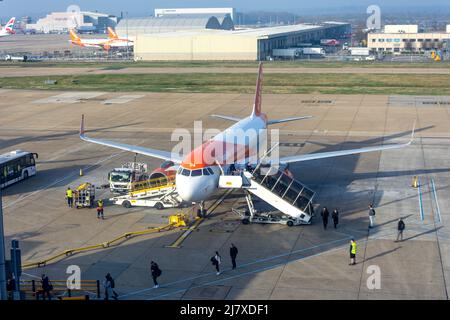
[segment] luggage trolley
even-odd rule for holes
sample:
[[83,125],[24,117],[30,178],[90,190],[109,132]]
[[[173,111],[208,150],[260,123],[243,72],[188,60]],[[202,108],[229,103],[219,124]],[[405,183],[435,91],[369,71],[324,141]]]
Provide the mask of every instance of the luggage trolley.
[[76,209],[83,208],[94,208],[95,206],[95,186],[89,183],[84,183],[76,188],[76,190],[74,190],[74,206]]

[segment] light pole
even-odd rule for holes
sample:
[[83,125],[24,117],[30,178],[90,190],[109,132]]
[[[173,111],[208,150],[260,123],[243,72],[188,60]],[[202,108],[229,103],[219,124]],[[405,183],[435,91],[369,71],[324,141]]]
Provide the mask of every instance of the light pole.
[[5,252],[4,232],[3,223],[2,199],[2,195],[1,186],[0,188],[0,299],[3,300],[7,300],[6,279],[6,273]]
[[127,47],[126,45],[127,51],[127,58],[129,61],[129,42],[128,25],[128,11],[125,12],[126,20],[126,37]]

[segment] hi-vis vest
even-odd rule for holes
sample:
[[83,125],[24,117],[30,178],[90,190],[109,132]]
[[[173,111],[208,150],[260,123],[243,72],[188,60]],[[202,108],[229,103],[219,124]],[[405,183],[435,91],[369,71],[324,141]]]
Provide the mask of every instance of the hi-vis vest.
[[103,208],[103,201],[101,200],[98,201],[98,206],[99,208]]
[[73,196],[73,191],[70,189],[66,191],[66,194],[68,198],[72,198]]
[[357,245],[356,242],[352,242],[351,245],[351,252],[352,254],[356,254],[357,249]]

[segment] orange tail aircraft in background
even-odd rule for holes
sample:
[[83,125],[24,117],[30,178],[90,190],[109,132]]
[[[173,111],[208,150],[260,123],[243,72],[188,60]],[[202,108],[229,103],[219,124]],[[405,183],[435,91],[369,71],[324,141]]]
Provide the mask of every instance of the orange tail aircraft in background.
[[70,42],[75,45],[82,46],[80,47],[100,48],[107,51],[113,48],[133,47],[134,43],[130,39],[120,38],[111,27],[108,27],[108,38],[96,39],[83,39],[79,37],[75,30],[70,30],[70,38],[71,38]]

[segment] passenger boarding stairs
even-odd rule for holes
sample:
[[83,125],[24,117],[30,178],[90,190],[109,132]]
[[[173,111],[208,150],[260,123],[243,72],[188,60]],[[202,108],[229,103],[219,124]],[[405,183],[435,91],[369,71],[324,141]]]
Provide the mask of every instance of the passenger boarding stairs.
[[[290,177],[284,172],[274,167],[268,168],[258,168],[252,172],[246,171],[241,172],[240,175],[221,175],[219,181],[219,187],[224,188],[238,188],[243,189],[256,196],[281,212],[305,224],[311,223],[312,213],[312,200],[315,194],[313,191],[298,181]],[[253,205],[250,197],[246,197],[249,206],[250,214],[253,215]]]

